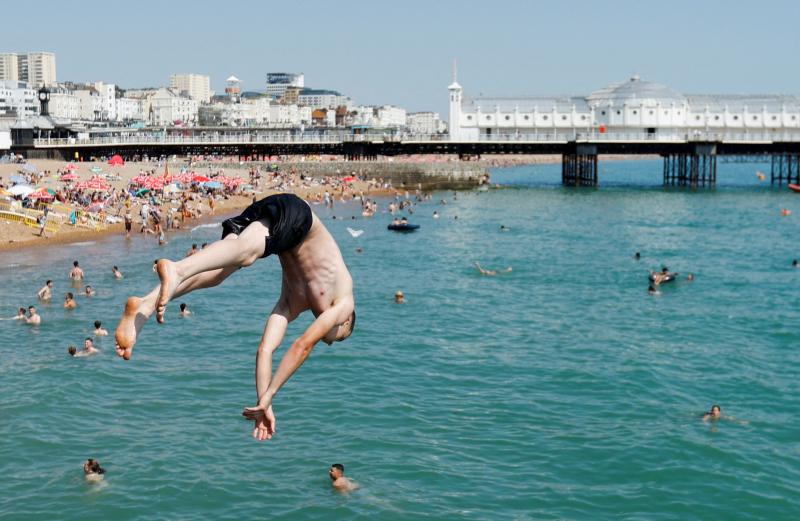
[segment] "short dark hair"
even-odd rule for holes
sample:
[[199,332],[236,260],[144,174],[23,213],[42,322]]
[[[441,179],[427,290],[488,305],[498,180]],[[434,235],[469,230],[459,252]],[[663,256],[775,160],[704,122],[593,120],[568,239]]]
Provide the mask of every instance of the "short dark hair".
[[[35,306],[31,305],[28,308],[28,310],[35,309]],[[25,308],[20,308],[23,309]]]
[[117,265],[113,266],[113,268],[111,269],[116,270],[119,268],[116,266]]
[[47,280],[46,283],[47,286],[49,284],[52,283],[52,280]]
[[356,321],[356,314],[355,309],[354,309],[350,317],[350,333],[351,335],[354,330]]
[[335,463],[330,466],[333,468],[335,468],[339,470],[343,473],[344,473],[344,467],[342,464],[338,463]]
[[74,268],[75,267],[78,267],[79,263],[76,259],[73,263]]
[[187,304],[185,303],[181,303],[180,306],[179,305],[181,311],[185,310],[187,306]]
[[77,350],[75,346],[69,346],[68,348],[68,352],[71,356],[75,356],[75,355],[77,352]]
[[[23,314],[26,310],[26,308],[22,307],[21,307],[17,310],[23,312]],[[29,306],[32,307],[34,306]]]
[[95,328],[100,328],[101,324],[101,321],[97,320],[93,322],[95,323],[94,324]]
[[67,292],[66,297],[71,299],[75,297],[74,296],[72,292]]

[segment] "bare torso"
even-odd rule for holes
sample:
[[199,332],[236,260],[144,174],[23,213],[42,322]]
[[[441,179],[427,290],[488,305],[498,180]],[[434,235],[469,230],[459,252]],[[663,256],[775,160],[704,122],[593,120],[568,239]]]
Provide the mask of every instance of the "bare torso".
[[295,317],[309,308],[316,317],[329,308],[339,299],[352,295],[353,282],[336,242],[317,216],[313,214],[313,221],[310,231],[302,243],[295,248],[279,255],[283,273],[282,298],[288,306],[291,314]]

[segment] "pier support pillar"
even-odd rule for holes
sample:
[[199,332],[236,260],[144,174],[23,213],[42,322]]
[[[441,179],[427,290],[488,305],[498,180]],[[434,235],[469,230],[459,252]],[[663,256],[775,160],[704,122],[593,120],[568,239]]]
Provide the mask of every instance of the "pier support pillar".
[[717,166],[716,145],[697,144],[691,152],[681,153],[673,153],[664,155],[663,170],[663,186],[677,186],[694,188],[703,187],[714,187],[716,183]]
[[562,184],[565,186],[588,186],[595,187],[598,183],[598,168],[597,147],[593,145],[577,145],[574,152],[566,153],[562,155]]
[[791,184],[800,184],[800,155],[796,154],[773,154],[771,158],[771,183],[781,185],[785,182]]

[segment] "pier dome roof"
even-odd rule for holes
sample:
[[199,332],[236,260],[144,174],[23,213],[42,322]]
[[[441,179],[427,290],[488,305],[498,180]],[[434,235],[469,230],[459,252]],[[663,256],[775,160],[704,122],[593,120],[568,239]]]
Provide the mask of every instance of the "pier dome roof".
[[653,104],[659,103],[665,105],[674,103],[678,105],[687,103],[687,98],[681,94],[666,86],[658,83],[641,80],[637,74],[627,81],[612,84],[589,95],[586,100],[593,106],[604,105],[621,105],[625,103],[634,101],[638,103]]

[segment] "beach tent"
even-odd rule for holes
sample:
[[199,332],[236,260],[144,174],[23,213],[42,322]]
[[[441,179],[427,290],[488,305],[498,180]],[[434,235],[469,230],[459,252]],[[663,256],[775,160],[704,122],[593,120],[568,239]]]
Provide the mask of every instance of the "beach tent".
[[125,164],[124,161],[121,156],[117,154],[117,155],[112,156],[110,160],[108,162],[109,165],[116,166],[122,166]]

